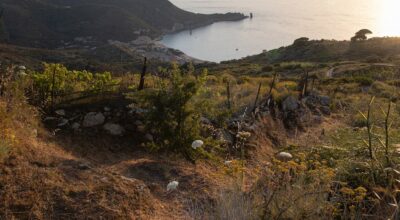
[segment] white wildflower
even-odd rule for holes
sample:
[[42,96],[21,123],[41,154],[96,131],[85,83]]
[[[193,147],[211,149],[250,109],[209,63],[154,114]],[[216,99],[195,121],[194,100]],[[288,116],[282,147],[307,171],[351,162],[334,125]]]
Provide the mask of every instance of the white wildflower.
[[238,132],[236,137],[242,139],[247,139],[251,137],[251,133],[249,132]]

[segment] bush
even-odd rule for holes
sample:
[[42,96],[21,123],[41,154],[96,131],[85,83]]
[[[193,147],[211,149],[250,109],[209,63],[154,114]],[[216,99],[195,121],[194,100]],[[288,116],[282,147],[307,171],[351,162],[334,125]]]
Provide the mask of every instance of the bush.
[[155,136],[154,142],[151,146],[153,150],[163,150],[173,152],[182,153],[188,159],[193,161],[193,150],[191,147],[191,143],[200,137],[200,115],[202,103],[196,103],[194,98],[200,91],[204,82],[205,77],[200,77],[196,78],[191,75],[184,75],[177,65],[173,65],[169,77],[166,82],[160,83],[160,87],[152,90],[144,90],[142,93],[142,102],[145,108],[149,110],[145,116],[147,120],[147,126]]
[[357,76],[358,77],[354,77],[353,80],[354,82],[358,83],[362,86],[370,86],[374,81],[373,79],[369,77]]
[[262,68],[262,72],[270,72],[274,70],[273,66],[269,65],[266,66]]
[[44,72],[34,72],[30,74],[33,86],[32,94],[36,103],[42,105],[46,105],[50,100],[52,93],[57,97],[63,96],[78,92],[87,93],[99,93],[110,89],[110,86],[115,85],[118,81],[113,80],[110,72],[96,73],[94,74],[87,71],[71,71],[61,64],[50,64],[44,63]]

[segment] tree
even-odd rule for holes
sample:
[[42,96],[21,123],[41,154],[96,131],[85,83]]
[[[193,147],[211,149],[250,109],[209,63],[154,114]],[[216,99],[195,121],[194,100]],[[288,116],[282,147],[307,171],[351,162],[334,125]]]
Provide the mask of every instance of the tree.
[[145,115],[147,123],[147,127],[151,130],[154,135],[154,144],[149,146],[154,150],[175,152],[183,154],[189,160],[193,162],[193,149],[190,147],[192,142],[200,137],[200,117],[204,103],[196,101],[195,98],[200,92],[205,81],[205,72],[202,76],[196,77],[189,70],[189,74],[185,74],[178,66],[177,64],[173,64],[171,70],[169,70],[169,76],[165,81],[161,82],[159,88],[148,89],[142,91],[142,98],[141,102],[148,111]]
[[367,40],[367,36],[366,35],[374,33],[368,29],[362,29],[354,34],[356,35],[352,37],[351,40],[353,42]]
[[293,44],[295,46],[304,46],[309,40],[310,39],[306,37],[303,37],[296,39]]

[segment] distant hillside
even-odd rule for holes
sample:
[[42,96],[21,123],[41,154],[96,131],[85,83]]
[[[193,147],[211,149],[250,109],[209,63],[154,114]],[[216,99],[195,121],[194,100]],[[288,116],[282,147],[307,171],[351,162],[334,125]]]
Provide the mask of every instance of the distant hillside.
[[300,61],[323,62],[346,60],[370,60],[383,59],[391,60],[396,59],[400,56],[400,38],[394,37],[386,37],[382,38],[372,38],[366,41],[354,42],[346,41],[324,40],[299,41],[289,46],[276,49],[258,55],[250,56],[240,61],[244,62],[269,63],[276,63],[288,61]]
[[147,35],[153,37],[159,36],[163,33],[173,31],[205,25],[218,21],[227,20],[239,20],[245,18],[244,15],[237,13],[205,15],[192,13],[179,9],[167,0],[86,0],[82,1],[74,0],[2,0],[2,7],[4,10],[4,20],[5,28],[9,37],[9,43],[26,46],[45,47],[49,48],[62,46],[71,44],[74,40],[83,41],[89,44],[96,44],[110,40],[128,41],[134,39],[140,35]]

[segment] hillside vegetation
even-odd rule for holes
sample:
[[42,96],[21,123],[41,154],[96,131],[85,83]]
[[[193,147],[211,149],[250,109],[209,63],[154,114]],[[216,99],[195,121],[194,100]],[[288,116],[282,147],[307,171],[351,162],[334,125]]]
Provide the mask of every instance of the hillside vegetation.
[[101,0],[76,1],[58,0],[36,0],[32,1],[22,0],[3,0],[1,6],[4,11],[4,15],[3,20],[8,37],[8,42],[25,46],[50,48],[70,45],[76,43],[74,41],[84,42],[89,45],[96,45],[103,44],[109,40],[130,41],[135,39],[139,36],[144,35],[155,37],[170,31],[176,31],[188,28],[192,28],[213,23],[213,22],[231,20],[239,20],[246,17],[238,13],[208,15],[191,13],[178,8],[166,0],[117,0],[113,1]]
[[[380,60],[394,60],[399,59],[400,47],[400,38],[394,37],[387,37],[383,38],[373,38],[366,40],[354,42],[348,41],[324,40],[308,40],[308,38],[300,38],[300,41],[295,41],[292,45],[268,51],[258,55],[248,57],[242,60],[243,62],[262,63],[266,61],[272,63],[276,63],[288,61],[302,61],[321,62],[338,61],[361,60],[370,60],[376,62]],[[305,39],[302,42],[301,39]]]
[[[95,72],[72,70],[58,64],[47,64],[38,70],[26,70],[21,66],[3,65],[2,72],[0,107],[1,133],[0,194],[4,202],[0,203],[0,216],[6,218],[69,219],[73,218],[160,219],[398,219],[400,166],[398,151],[400,141],[399,130],[399,68],[396,61],[383,56],[378,61],[368,60],[304,62],[294,61],[268,63],[239,61],[210,66],[206,69],[195,68],[191,65],[169,65],[145,73],[144,89],[139,89],[140,76],[136,72],[118,75],[107,72]],[[170,190],[166,185],[177,180],[179,184],[176,190]],[[205,144],[194,148],[191,143],[199,139]]]

